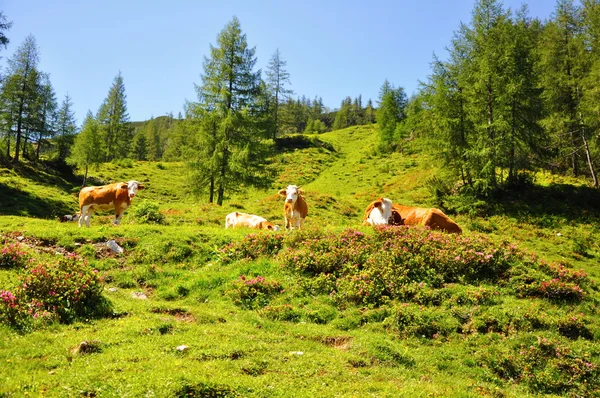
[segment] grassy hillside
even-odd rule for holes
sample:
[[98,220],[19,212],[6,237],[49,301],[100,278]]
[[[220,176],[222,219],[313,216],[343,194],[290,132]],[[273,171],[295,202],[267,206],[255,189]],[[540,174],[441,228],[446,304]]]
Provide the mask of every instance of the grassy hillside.
[[[145,184],[119,226],[112,226],[110,214],[94,215],[90,229],[56,221],[56,216],[77,211],[78,179],[27,166],[18,170],[0,169],[0,294],[5,303],[11,303],[3,291],[29,293],[38,285],[36,299],[59,307],[59,311],[34,318],[7,317],[7,308],[0,300],[0,361],[6,365],[0,373],[0,396],[233,396],[268,397],[329,396],[449,397],[598,396],[600,392],[600,324],[598,310],[600,196],[579,181],[539,174],[537,185],[519,193],[506,193],[500,202],[488,204],[486,214],[452,214],[465,231],[462,237],[402,227],[380,230],[360,226],[364,209],[370,201],[382,195],[404,204],[428,206],[435,202],[424,182],[440,173],[434,156],[419,152],[419,142],[408,143],[404,154],[377,155],[375,126],[359,126],[315,136],[296,149],[282,141],[272,166],[277,173],[271,190],[244,189],[228,197],[221,208],[191,194],[183,163],[124,162],[104,165],[90,174],[96,184],[135,179]],[[310,209],[305,231],[270,233],[223,229],[225,214],[236,210],[259,214],[281,225],[283,200],[276,192],[289,184],[302,185]],[[85,261],[80,274],[95,268],[103,281],[64,284],[63,265],[70,276]],[[114,239],[125,251],[114,254],[105,244]],[[80,296],[92,284],[101,296]],[[142,223],[145,215],[163,219],[161,223]],[[61,308],[69,294],[78,299]],[[76,316],[77,303],[84,303],[84,312]]]

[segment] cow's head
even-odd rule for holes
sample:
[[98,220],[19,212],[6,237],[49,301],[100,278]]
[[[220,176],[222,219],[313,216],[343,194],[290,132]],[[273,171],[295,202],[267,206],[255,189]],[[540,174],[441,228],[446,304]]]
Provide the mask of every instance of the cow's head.
[[273,231],[279,231],[280,229],[281,228],[277,225],[275,225],[268,221],[264,221],[266,222],[260,222],[259,224],[259,228],[262,229]]
[[125,186],[125,184],[121,187],[128,190],[128,194],[130,199],[134,198],[137,192],[137,190],[141,190],[145,187],[138,182],[134,180],[130,180]]
[[299,195],[303,193],[300,187],[294,185],[290,185],[285,189],[283,189],[279,191],[279,195],[286,197],[286,202],[289,203],[295,203]]
[[383,197],[373,202],[373,208],[369,216],[373,225],[388,225],[389,223],[390,217],[392,217],[392,200]]

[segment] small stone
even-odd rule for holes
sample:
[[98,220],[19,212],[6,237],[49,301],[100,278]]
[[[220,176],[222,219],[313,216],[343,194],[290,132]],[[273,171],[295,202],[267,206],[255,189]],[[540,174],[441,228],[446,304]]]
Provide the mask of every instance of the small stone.
[[108,289],[108,291],[113,292],[117,292],[118,290],[118,288],[114,287],[112,287]]
[[561,237],[562,235],[560,232],[556,234],[557,237]]
[[180,345],[176,347],[176,350],[182,352],[184,352],[188,350],[190,348],[186,345]]
[[118,245],[116,241],[114,240],[110,240],[106,242],[106,246],[116,253],[123,253],[124,251],[124,249]]
[[148,297],[142,292],[133,292],[132,295],[132,297],[137,299],[146,300]]
[[290,355],[295,355],[299,356],[304,355],[304,352],[300,351],[292,351],[291,350]]
[[18,236],[16,239],[19,241],[22,241],[26,238],[23,236]]

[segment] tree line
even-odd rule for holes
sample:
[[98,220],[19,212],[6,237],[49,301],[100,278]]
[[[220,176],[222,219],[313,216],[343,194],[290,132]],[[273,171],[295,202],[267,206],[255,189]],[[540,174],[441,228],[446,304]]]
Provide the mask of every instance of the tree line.
[[[545,170],[589,178],[592,185],[598,187],[597,169],[600,159],[600,0],[584,0],[578,3],[572,0],[558,0],[551,18],[545,22],[529,17],[527,5],[515,11],[504,9],[501,0],[478,0],[474,6],[471,22],[460,24],[447,48],[449,55],[447,60],[433,59],[431,73],[421,85],[420,92],[403,105],[404,112],[394,117],[379,120],[382,148],[401,148],[411,135],[428,138],[432,148],[443,157],[446,167],[466,191],[485,196],[503,187],[518,186],[529,180],[533,170]],[[383,109],[394,102],[392,94],[382,104]]]
[[[264,74],[256,68],[256,48],[250,46],[238,19],[234,17],[217,36],[216,44],[211,44],[202,66],[201,81],[195,84],[197,99],[185,102],[183,113],[158,117],[142,123],[131,123],[127,114],[125,87],[120,72],[115,78],[108,95],[95,115],[89,112],[79,130],[75,126],[69,96],[58,107],[48,76],[37,70],[38,57],[34,39],[30,36],[10,60],[0,88],[0,124],[4,156],[18,162],[19,150],[28,157],[37,158],[43,145],[53,147],[58,158],[83,166],[127,158],[139,160],[184,160],[188,164],[193,188],[212,202],[222,203],[226,195],[245,186],[268,186],[270,179],[266,163],[279,136],[292,133],[318,133],[359,124],[378,123],[381,153],[402,150],[415,136],[426,139],[431,149],[443,159],[446,169],[466,191],[485,196],[501,187],[520,185],[530,179],[529,171],[541,169],[587,177],[598,187],[597,165],[600,160],[600,38],[600,0],[558,0],[553,14],[547,21],[531,18],[525,5],[517,11],[505,9],[499,0],[476,0],[470,23],[461,23],[447,48],[449,56],[444,61],[434,56],[429,75],[416,94],[409,99],[403,89],[386,80],[381,87],[376,108],[370,99],[364,104],[361,96],[344,98],[336,111],[327,110],[320,98],[293,97],[289,73],[279,50],[272,55]],[[11,27],[0,14],[0,33]],[[36,151],[27,150],[26,143],[36,140]]]

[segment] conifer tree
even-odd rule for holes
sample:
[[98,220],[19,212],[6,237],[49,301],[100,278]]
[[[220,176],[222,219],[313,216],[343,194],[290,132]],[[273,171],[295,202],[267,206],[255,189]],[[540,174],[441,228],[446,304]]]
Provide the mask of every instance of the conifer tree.
[[121,71],[115,78],[107,96],[97,113],[97,120],[99,124],[104,138],[106,151],[104,155],[104,160],[107,161],[118,158],[124,158],[128,155],[132,137],[132,131],[129,122],[129,116],[127,112],[127,106],[125,88]]
[[12,26],[12,22],[8,22],[6,16],[2,13],[4,12],[0,11],[0,47],[2,47],[6,48],[10,40],[8,38],[5,34],[4,31],[5,31],[9,30]]
[[402,87],[395,88],[386,78],[380,90],[380,104],[377,113],[377,119],[380,138],[380,149],[385,152],[393,150],[396,144],[396,128],[398,123],[405,119],[405,110],[407,102],[406,95]]
[[72,149],[72,153],[68,161],[71,164],[85,168],[84,176],[82,186],[85,186],[87,178],[89,166],[98,165],[102,162],[103,151],[105,142],[99,124],[95,119],[90,110],[88,112],[81,128],[81,132],[75,137],[75,141]]
[[70,154],[70,150],[73,144],[77,130],[75,114],[73,108],[73,104],[70,96],[67,93],[57,113],[56,129],[57,155],[59,161],[66,162],[66,160]]
[[22,142],[31,126],[34,110],[39,100],[40,73],[37,69],[39,61],[39,51],[34,37],[30,35],[17,50],[12,58],[8,60],[8,69],[7,77],[3,80],[0,92],[0,112],[8,142],[7,157],[10,158],[10,137],[14,130],[15,138],[15,155],[12,162],[18,163]]
[[239,189],[241,184],[260,186],[267,181],[264,171],[264,148],[261,140],[262,132],[252,115],[256,112],[260,83],[260,71],[253,71],[256,61],[254,48],[250,48],[243,33],[238,19],[234,17],[218,35],[216,46],[210,48],[210,57],[205,58],[202,84],[197,86],[198,103],[192,105],[192,113],[198,121],[198,143],[197,159],[191,163],[199,186],[209,190],[209,201],[213,201],[216,193],[219,206],[223,203],[225,193]]
[[282,59],[278,48],[271,58],[267,67],[266,75],[267,77],[266,83],[269,91],[273,97],[272,106],[273,123],[272,126],[272,138],[275,139],[280,129],[281,122],[279,116],[280,103],[286,101],[293,92],[291,89],[286,88],[286,84],[290,84],[290,77],[289,72],[285,69],[287,62]]

